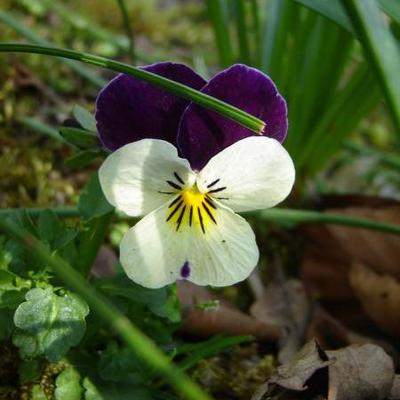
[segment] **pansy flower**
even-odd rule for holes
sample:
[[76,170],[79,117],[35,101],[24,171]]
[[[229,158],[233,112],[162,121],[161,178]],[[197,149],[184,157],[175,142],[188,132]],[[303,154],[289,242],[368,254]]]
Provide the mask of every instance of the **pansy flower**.
[[217,74],[207,83],[187,66],[168,62],[151,65],[143,69],[184,84],[229,103],[263,120],[266,128],[259,135],[223,116],[128,75],[118,75],[99,94],[96,105],[96,118],[100,138],[104,146],[112,151],[99,170],[100,184],[108,201],[118,209],[130,216],[143,217],[124,237],[120,245],[120,261],[127,274],[133,281],[150,288],[162,287],[179,279],[186,279],[200,285],[227,286],[245,279],[258,263],[259,253],[254,234],[246,220],[236,213],[272,207],[286,198],[293,186],[295,173],[291,158],[281,144],[287,133],[287,106],[271,79],[258,70],[242,65],[235,65]]

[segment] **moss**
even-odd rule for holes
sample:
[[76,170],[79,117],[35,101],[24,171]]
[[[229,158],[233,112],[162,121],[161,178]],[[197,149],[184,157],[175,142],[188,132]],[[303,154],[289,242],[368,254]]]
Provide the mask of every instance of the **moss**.
[[274,356],[270,355],[260,355],[258,345],[254,343],[249,346],[243,346],[234,348],[229,351],[208,359],[200,361],[192,371],[191,376],[197,381],[209,392],[216,398],[221,398],[238,399],[242,400],[249,399],[256,389],[267,380],[270,375],[275,371],[276,363]]

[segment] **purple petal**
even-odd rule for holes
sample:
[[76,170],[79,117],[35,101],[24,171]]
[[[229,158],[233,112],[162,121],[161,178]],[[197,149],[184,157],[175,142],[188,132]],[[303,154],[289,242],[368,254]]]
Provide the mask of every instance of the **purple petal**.
[[[263,120],[266,124],[263,134],[276,139],[281,142],[285,139],[287,131],[287,109],[285,100],[278,92],[276,86],[268,76],[257,70],[240,64],[236,64],[213,77],[201,91],[233,105]],[[255,134],[254,132],[215,112],[192,103],[183,113],[178,135],[178,145],[183,156],[190,161],[192,168],[200,170],[210,158],[226,147],[241,139]]]
[[[160,88],[125,74],[120,74],[105,86],[99,94],[96,103],[96,114],[97,126],[102,143],[108,149],[115,150],[124,145],[145,138],[154,138],[166,140],[176,145],[176,140],[180,118],[189,102]],[[196,89],[202,88],[206,83],[203,79],[188,67],[182,64],[163,62],[144,67],[143,69],[189,86]]]

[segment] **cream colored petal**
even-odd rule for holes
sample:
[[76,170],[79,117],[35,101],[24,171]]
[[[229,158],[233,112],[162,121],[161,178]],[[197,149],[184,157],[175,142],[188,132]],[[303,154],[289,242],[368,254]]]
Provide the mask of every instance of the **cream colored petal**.
[[118,209],[131,216],[140,216],[156,209],[164,203],[178,191],[177,187],[191,187],[195,179],[195,174],[191,171],[188,161],[179,157],[176,148],[168,142],[155,139],[144,139],[126,145],[117,150],[106,158],[99,170],[99,178],[102,189],[108,201]]
[[[134,281],[146,287],[153,288],[161,287],[171,283],[178,279],[187,279],[199,285],[224,286],[231,285],[247,278],[258,262],[259,254],[254,234],[249,224],[241,217],[221,205],[216,204],[217,208],[214,213],[215,222],[208,218],[203,210],[203,229],[195,218],[189,225],[188,208],[184,211],[186,215],[178,227],[176,218],[166,221],[171,212],[170,204],[166,204],[145,217],[129,230],[121,242],[120,251],[120,261],[128,276]],[[183,204],[177,212],[182,212]]]
[[213,157],[200,172],[197,181],[199,190],[204,193],[209,192],[212,197],[219,199],[225,205],[233,210],[238,212],[269,208],[274,206],[284,200],[288,195],[293,187],[295,176],[295,170],[292,160],[287,152],[277,140],[269,138],[253,136],[243,139],[228,147]]

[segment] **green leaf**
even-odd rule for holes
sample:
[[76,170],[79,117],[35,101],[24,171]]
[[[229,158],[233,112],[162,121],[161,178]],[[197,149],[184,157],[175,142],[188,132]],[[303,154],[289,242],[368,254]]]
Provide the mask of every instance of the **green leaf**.
[[179,365],[181,369],[185,370],[192,367],[197,364],[201,360],[207,358],[213,355],[217,354],[226,349],[240,344],[249,342],[255,339],[251,336],[235,336],[231,337],[219,336],[215,336],[210,339],[204,342],[183,345],[178,348],[178,354],[186,353],[190,354],[180,362]]
[[44,392],[44,391],[40,384],[35,384],[34,386],[33,384],[31,391],[31,395],[30,400],[48,400],[48,398]]
[[[339,0],[294,0],[303,5],[322,15],[341,26],[341,27],[354,34],[355,32],[352,22],[346,14],[346,11]],[[389,16],[399,23],[400,21],[400,2],[397,0],[378,0],[379,7]]]
[[294,0],[307,7],[329,19],[348,31],[354,34],[354,30],[351,22],[342,6],[339,0]]
[[18,369],[20,381],[22,383],[32,382],[38,380],[42,372],[43,364],[43,362],[38,360],[22,360],[20,364]]
[[0,268],[0,308],[9,308],[13,309],[19,305],[23,301],[26,291],[30,288],[31,284],[30,280],[26,280],[21,278],[17,275],[7,269],[9,263],[7,263],[4,268]]
[[97,279],[93,282],[96,287],[108,296],[117,296],[125,298],[131,301],[131,302],[144,305],[156,315],[168,319],[172,322],[180,322],[180,316],[179,303],[176,294],[176,286],[157,289],[149,289],[136,284],[129,279],[125,274],[119,274],[110,278],[101,278]]
[[392,33],[385,23],[384,18],[375,0],[342,0],[342,4],[345,9],[355,28],[358,38],[362,45],[367,58],[374,69],[383,89],[399,135],[400,135],[400,81],[399,76],[400,72],[400,49]]
[[107,201],[104,195],[99,182],[98,174],[97,172],[92,175],[90,180],[86,186],[80,197],[78,207],[83,219],[86,221],[89,221],[94,218],[99,217],[108,213],[112,211],[113,207]]
[[47,242],[52,250],[57,250],[63,247],[73,240],[77,235],[77,230],[71,229],[64,226],[61,222],[56,214],[50,209],[46,209],[40,213],[38,223],[38,228],[39,236],[42,241]]
[[103,153],[101,151],[95,150],[84,150],[77,153],[70,157],[65,161],[65,165],[68,167],[73,169],[86,167],[88,165],[94,160],[98,158],[102,157]]
[[85,390],[84,396],[84,400],[105,400],[105,399],[91,380],[87,377],[85,377],[82,383],[83,386]]
[[98,147],[99,143],[98,138],[96,134],[79,128],[69,127],[60,127],[59,130],[61,136],[69,143],[75,146],[80,149],[88,149]]
[[14,329],[13,316],[13,310],[1,309],[0,312],[0,340],[2,340],[6,339],[10,337]]
[[81,400],[82,395],[84,390],[80,383],[81,377],[78,371],[72,366],[67,366],[57,377],[55,383],[56,387],[54,395],[55,400]]
[[231,42],[229,32],[229,22],[227,17],[225,0],[206,0],[208,15],[211,22],[214,30],[215,40],[218,50],[220,61],[220,65],[223,67],[228,67],[232,62],[233,58],[231,46]]
[[381,9],[398,23],[400,23],[400,2],[397,0],[379,0],[380,6]]
[[86,109],[79,105],[74,105],[72,112],[74,117],[85,130],[92,132],[97,132],[96,123],[96,121],[93,115],[88,111]]
[[106,381],[119,382],[129,382],[136,385],[144,383],[146,376],[146,371],[140,360],[136,358],[128,348],[120,348],[116,342],[110,342],[101,355],[98,367],[100,376]]
[[26,300],[17,309],[14,315],[14,322],[17,328],[13,336],[13,343],[19,348],[21,356],[25,358],[31,358],[43,355],[50,361],[57,361],[66,354],[70,347],[77,345],[80,341],[85,331],[86,326],[85,319],[89,311],[87,304],[73,293],[67,292],[63,295],[56,295],[51,288],[42,289],[40,288],[33,288],[25,296]]

